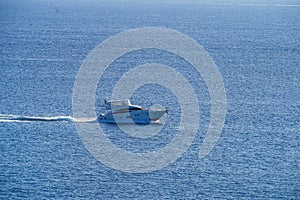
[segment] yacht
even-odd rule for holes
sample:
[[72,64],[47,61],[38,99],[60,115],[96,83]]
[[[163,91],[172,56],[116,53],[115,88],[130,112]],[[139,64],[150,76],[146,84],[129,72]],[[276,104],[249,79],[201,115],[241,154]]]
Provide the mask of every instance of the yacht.
[[136,105],[132,105],[129,100],[130,99],[124,100],[112,100],[107,98],[104,102],[106,110],[102,113],[97,118],[99,122],[114,123],[128,123],[145,124],[149,124],[149,123],[158,121],[161,117],[167,113],[167,109],[155,108],[144,108],[140,106]]

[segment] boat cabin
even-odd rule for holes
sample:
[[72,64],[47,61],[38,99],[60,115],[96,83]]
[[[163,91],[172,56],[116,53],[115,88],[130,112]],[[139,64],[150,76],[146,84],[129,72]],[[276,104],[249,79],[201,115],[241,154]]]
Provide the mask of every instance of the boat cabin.
[[106,109],[109,110],[115,110],[113,111],[120,110],[125,110],[123,109],[130,110],[142,110],[142,107],[136,105],[132,105],[129,100],[130,99],[124,100],[115,100],[107,99],[104,101],[106,105]]

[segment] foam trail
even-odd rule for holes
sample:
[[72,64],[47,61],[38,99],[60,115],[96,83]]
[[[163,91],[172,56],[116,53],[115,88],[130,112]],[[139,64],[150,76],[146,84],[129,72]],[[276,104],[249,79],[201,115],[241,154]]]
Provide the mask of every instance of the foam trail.
[[95,118],[72,118],[73,121],[79,123],[93,123],[97,122],[97,119]]
[[62,121],[77,122],[87,123],[88,122],[95,122],[98,121],[94,118],[74,118],[70,116],[59,116],[49,117],[31,116],[12,115],[10,115],[0,114],[0,122],[37,122],[41,121],[48,122]]

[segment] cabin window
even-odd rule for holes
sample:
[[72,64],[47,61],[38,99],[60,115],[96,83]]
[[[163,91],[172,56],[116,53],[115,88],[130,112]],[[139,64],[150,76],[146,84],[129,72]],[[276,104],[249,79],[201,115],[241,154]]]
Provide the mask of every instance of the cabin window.
[[143,110],[141,108],[137,107],[130,107],[129,110]]

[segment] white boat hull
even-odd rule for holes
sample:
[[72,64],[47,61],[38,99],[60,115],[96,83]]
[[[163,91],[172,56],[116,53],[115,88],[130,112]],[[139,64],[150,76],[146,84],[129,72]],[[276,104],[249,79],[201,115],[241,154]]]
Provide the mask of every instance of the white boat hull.
[[133,123],[133,122],[137,124],[148,124],[152,122],[158,121],[167,111],[163,109],[157,110],[144,109],[142,110],[137,110],[131,111],[133,110],[127,110],[117,111],[115,112],[109,111],[105,113],[99,115],[98,120],[99,122],[112,123]]

